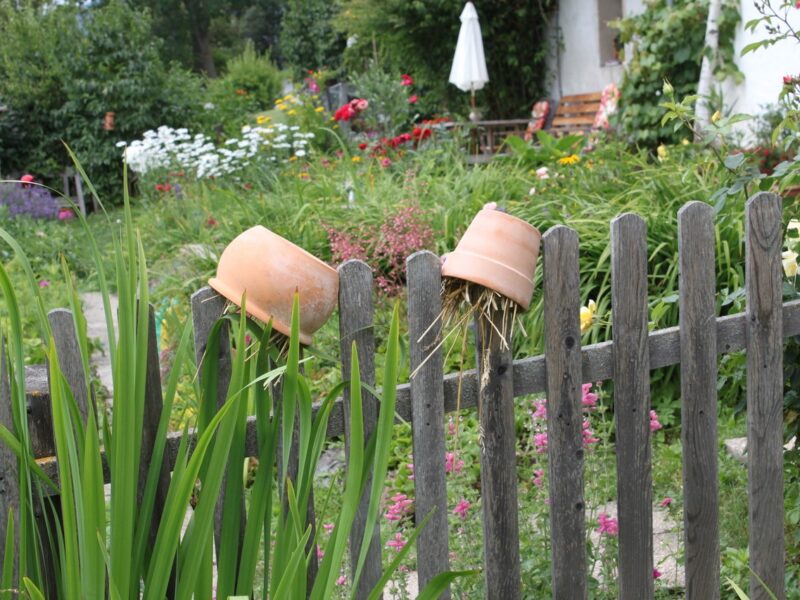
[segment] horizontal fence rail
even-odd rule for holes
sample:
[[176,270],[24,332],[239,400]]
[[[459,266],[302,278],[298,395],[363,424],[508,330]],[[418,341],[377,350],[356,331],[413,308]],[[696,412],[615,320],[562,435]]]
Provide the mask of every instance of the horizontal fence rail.
[[[476,369],[444,375],[444,412],[449,413],[461,409],[476,408],[478,399],[478,379]],[[612,357],[614,341],[608,341],[581,347],[582,383],[588,383],[613,379]],[[546,388],[545,355],[517,359],[513,362],[514,382],[513,388],[515,397],[544,392]],[[680,332],[677,326],[650,332],[648,338],[651,370],[680,364]],[[722,355],[745,349],[745,312],[716,318],[717,354]],[[48,383],[46,369],[42,364],[28,367],[28,398],[30,404],[49,400]],[[800,300],[794,300],[783,304],[783,338],[800,335]],[[399,419],[412,423],[413,415],[409,384],[400,384],[397,389],[396,411]],[[330,416],[327,433],[328,438],[344,436],[343,400],[339,397],[335,402]],[[255,417],[250,416],[247,425],[246,452],[248,456],[258,456],[258,446]],[[170,432],[165,453],[171,467],[174,465],[182,432]],[[38,461],[47,475],[57,481],[57,465],[54,457],[44,457]],[[188,429],[189,446],[192,447],[196,434],[195,429]],[[461,387],[460,405],[458,399],[459,378]]]

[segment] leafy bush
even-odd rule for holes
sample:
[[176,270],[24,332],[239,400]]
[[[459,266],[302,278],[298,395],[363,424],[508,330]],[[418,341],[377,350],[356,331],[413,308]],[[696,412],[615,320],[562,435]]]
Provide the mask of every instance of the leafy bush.
[[[347,50],[347,64],[356,72],[366,70],[377,50],[388,71],[412,73],[419,84],[420,96],[426,97],[432,105],[445,106],[453,112],[468,112],[468,96],[447,81],[460,26],[459,15],[464,3],[448,0],[434,0],[423,2],[409,2],[405,0],[389,0],[382,2],[367,0],[341,0],[342,8],[336,20],[336,26],[348,36],[355,36],[357,43]],[[549,10],[556,4],[551,0],[525,0],[518,2],[494,1],[479,3],[478,9],[490,83],[478,96],[478,102],[487,104],[486,114],[497,118],[507,118],[527,114],[533,101],[544,94],[547,50],[546,34]]]
[[297,79],[309,70],[316,70],[322,68],[337,70],[339,66],[340,57],[345,45],[344,37],[333,28],[332,19],[337,10],[337,3],[329,0],[287,0],[282,25],[280,43],[280,52]]
[[419,98],[410,91],[414,81],[409,77],[402,78],[399,74],[390,73],[374,63],[371,68],[363,73],[353,77],[352,82],[359,95],[369,100],[369,108],[362,116],[368,131],[376,132],[382,135],[394,135],[412,123],[415,112],[415,104]]
[[[31,9],[16,10],[4,4],[5,21],[0,27],[0,95],[10,108],[8,116],[0,116],[0,157],[5,171],[26,170],[45,178],[53,178],[70,162],[60,139],[69,144],[81,155],[101,195],[119,190],[120,157],[116,142],[137,137],[146,130],[165,123],[194,121],[201,106],[201,87],[198,79],[175,66],[168,67],[160,60],[158,43],[151,35],[148,13],[135,11],[122,1],[114,0],[101,8],[81,11],[71,6],[58,6],[39,13]],[[109,112],[115,113],[114,129],[104,128],[104,115]]]
[[[666,0],[650,0],[642,14],[619,21],[620,39],[631,50],[621,87],[620,110],[616,118],[625,136],[632,142],[654,147],[663,142],[677,143],[684,134],[675,132],[672,127],[662,125],[661,91],[665,79],[671,83],[678,97],[696,93],[705,40],[708,0],[679,0],[671,3]],[[733,40],[739,19],[738,0],[724,0],[719,23],[719,61],[715,68],[715,75],[719,80],[729,76],[742,77],[733,63]]]

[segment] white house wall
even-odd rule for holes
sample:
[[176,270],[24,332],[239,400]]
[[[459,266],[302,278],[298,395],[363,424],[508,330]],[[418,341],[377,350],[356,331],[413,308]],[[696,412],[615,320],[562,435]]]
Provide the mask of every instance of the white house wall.
[[[550,28],[551,40],[549,58],[549,95],[553,98],[568,95],[599,91],[610,82],[619,83],[623,74],[622,65],[600,65],[598,0],[560,0]],[[782,84],[782,76],[788,74],[800,75],[800,45],[789,40],[741,57],[741,49],[764,36],[763,26],[754,32],[745,32],[743,27],[746,22],[758,16],[752,0],[742,0],[742,18],[735,40],[736,61],[746,78],[740,86],[728,81],[722,88],[725,104],[736,112],[757,113],[766,105],[775,103]],[[645,0],[623,0],[622,4],[624,16],[639,14],[645,10]],[[793,27],[800,29],[800,10],[791,10],[790,14]],[[560,33],[560,44],[556,43]]]

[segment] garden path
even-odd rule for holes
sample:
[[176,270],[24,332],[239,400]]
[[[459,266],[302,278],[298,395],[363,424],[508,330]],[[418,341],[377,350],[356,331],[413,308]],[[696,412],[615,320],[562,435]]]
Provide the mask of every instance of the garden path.
[[[87,335],[89,339],[98,339],[100,343],[100,349],[94,352],[91,357],[91,362],[103,387],[108,391],[108,397],[111,398],[113,390],[113,381],[109,343],[102,297],[101,292],[88,292],[80,294],[87,327]],[[118,300],[116,295],[110,294],[111,306],[115,328],[117,323],[117,316]]]

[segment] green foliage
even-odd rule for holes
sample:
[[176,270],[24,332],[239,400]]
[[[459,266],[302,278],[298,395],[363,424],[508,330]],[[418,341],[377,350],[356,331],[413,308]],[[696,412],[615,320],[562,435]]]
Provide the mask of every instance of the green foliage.
[[258,53],[252,43],[248,42],[241,54],[228,61],[227,72],[221,77],[208,80],[205,98],[208,103],[200,117],[199,130],[212,135],[224,133],[229,136],[237,135],[250,114],[270,108],[281,91],[283,75],[266,55]]
[[[200,81],[175,66],[166,66],[160,59],[158,42],[150,35],[150,22],[147,13],[137,12],[120,0],[114,0],[101,8],[81,12],[69,6],[60,6],[38,13],[31,9],[15,10],[5,6],[5,22],[0,28],[0,95],[10,108],[8,116],[0,115],[0,159],[4,171],[30,171],[41,177],[54,179],[70,163],[61,141],[67,142],[80,152],[101,194],[110,194],[119,189],[120,150],[115,145],[120,141],[134,139],[148,129],[175,122],[193,122],[202,106]],[[104,130],[104,114],[115,112],[115,128]]]
[[298,80],[309,70],[327,69],[336,70],[339,66],[341,53],[344,49],[345,41],[342,35],[333,29],[332,20],[338,8],[338,3],[330,0],[287,0],[281,30],[280,53]]
[[[619,21],[620,41],[631,49],[621,88],[620,110],[616,118],[625,136],[633,143],[654,147],[663,142],[674,143],[680,140],[680,134],[660,123],[663,112],[659,105],[663,81],[669,80],[679,98],[696,92],[704,48],[708,0],[678,0],[674,2],[663,0],[648,0],[646,9],[642,14]],[[718,61],[714,68],[715,76],[720,80],[728,76],[741,77],[733,62],[733,40],[739,19],[738,2],[733,0],[723,0],[719,26],[719,40]]]
[[[459,16],[464,3],[451,0],[434,0],[423,2],[409,2],[405,0],[389,0],[382,2],[367,0],[342,0],[342,9],[336,19],[336,26],[348,36],[356,36],[357,43],[347,50],[348,62],[355,70],[367,70],[369,59],[374,59],[376,46],[386,70],[411,74],[418,83],[421,97],[426,98],[430,106],[438,105],[456,113],[468,113],[468,95],[447,82],[460,26]],[[526,0],[519,2],[493,0],[477,5],[479,15],[490,83],[477,95],[479,103],[486,104],[486,117],[509,118],[527,114],[533,101],[544,95],[547,47],[546,32],[549,11],[556,3],[550,0]]]
[[355,76],[351,80],[359,96],[368,99],[370,107],[359,116],[364,123],[367,131],[376,132],[384,136],[393,136],[407,128],[411,123],[416,112],[415,105],[409,104],[408,99],[411,94],[411,86],[402,86],[400,73],[393,73],[383,69],[380,65],[374,64],[367,70]]

